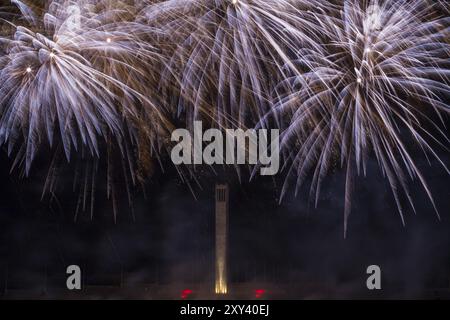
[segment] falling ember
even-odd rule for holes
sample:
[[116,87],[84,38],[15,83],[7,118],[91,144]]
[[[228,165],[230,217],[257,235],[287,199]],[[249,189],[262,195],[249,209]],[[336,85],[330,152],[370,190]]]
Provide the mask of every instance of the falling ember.
[[215,290],[216,294],[227,294],[228,291],[227,286],[227,248],[228,226],[228,189],[227,185],[217,185],[216,188],[216,269]]

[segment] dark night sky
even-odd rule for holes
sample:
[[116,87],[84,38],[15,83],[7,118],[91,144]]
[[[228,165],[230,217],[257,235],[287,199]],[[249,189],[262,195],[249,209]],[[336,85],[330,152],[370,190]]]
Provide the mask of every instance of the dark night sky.
[[[134,220],[125,200],[121,201],[118,220],[114,225],[111,203],[99,196],[92,221],[89,212],[80,215],[74,223],[74,207],[64,201],[76,196],[68,189],[61,196],[61,208],[41,201],[42,179],[46,166],[37,164],[33,175],[29,179],[19,180],[16,174],[9,174],[10,160],[2,153],[0,169],[1,188],[0,205],[0,295],[8,273],[8,288],[33,289],[42,287],[47,273],[47,286],[64,286],[65,268],[72,263],[82,266],[90,284],[118,284],[118,274],[124,271],[127,284],[156,283],[209,283],[213,280],[214,182],[227,180],[231,187],[230,249],[231,277],[233,282],[266,282],[278,284],[296,284],[313,288],[301,296],[327,296],[334,291],[347,297],[364,297],[367,265],[376,264],[382,267],[384,286],[383,297],[414,297],[426,295],[428,290],[450,286],[450,226],[448,176],[435,160],[429,167],[424,157],[417,156],[417,162],[433,191],[437,206],[442,217],[440,222],[417,182],[410,184],[417,209],[417,216],[409,209],[405,210],[407,226],[403,227],[387,182],[381,176],[375,161],[369,161],[368,177],[356,180],[348,238],[343,240],[343,173],[338,170],[330,175],[323,189],[318,209],[308,205],[306,187],[296,200],[291,195],[279,206],[277,200],[281,179],[259,178],[252,182],[239,183],[234,173],[219,169],[218,178],[209,173],[200,174],[203,189],[195,188],[197,201],[168,164],[165,175],[157,174],[146,188],[147,200],[137,191],[134,201]],[[450,164],[448,152],[441,151],[440,155],[446,164]]]

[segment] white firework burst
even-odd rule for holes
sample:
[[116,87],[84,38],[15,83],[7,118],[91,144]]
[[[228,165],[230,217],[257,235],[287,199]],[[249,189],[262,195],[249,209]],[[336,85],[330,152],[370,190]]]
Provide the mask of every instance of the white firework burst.
[[141,13],[143,17],[156,24],[167,34],[167,42],[173,43],[171,58],[163,75],[164,85],[178,93],[179,97],[177,112],[186,114],[188,126],[192,125],[193,120],[201,118],[223,127],[244,127],[258,121],[270,108],[270,96],[275,83],[286,75],[287,70],[296,68],[290,63],[290,56],[300,47],[318,46],[315,32],[306,32],[315,28],[311,20],[312,16],[308,9],[319,9],[328,7],[324,1],[276,0],[219,0],[215,1],[203,0],[169,0],[147,6]]
[[[276,106],[276,111],[290,117],[283,135],[282,144],[290,160],[288,168],[289,177],[296,177],[297,190],[312,170],[311,192],[317,203],[321,184],[335,158],[340,159],[340,163],[347,170],[345,221],[345,233],[350,209],[351,180],[354,173],[365,173],[367,159],[372,153],[376,157],[391,186],[402,218],[404,222],[398,191],[403,190],[414,208],[408,189],[407,178],[419,178],[434,206],[432,195],[423,177],[410,154],[404,134],[409,133],[411,138],[425,153],[433,155],[448,170],[433,149],[432,144],[437,143],[447,149],[449,140],[439,123],[449,112],[447,101],[450,91],[448,83],[450,46],[448,41],[450,21],[449,17],[440,15],[432,8],[425,6],[423,1],[413,0],[385,1],[367,0],[363,1],[347,0],[342,3],[342,11],[337,16],[316,14],[317,22],[323,32],[322,45],[323,50],[318,51],[310,48],[302,49],[295,63],[305,70],[301,76],[294,76],[286,80],[283,85],[289,89],[280,99]],[[284,188],[284,194],[289,184],[287,179]]]
[[56,136],[61,140],[67,159],[70,159],[72,149],[86,148],[93,155],[99,156],[99,140],[111,137],[121,144],[126,127],[140,130],[142,118],[153,119],[151,126],[145,125],[154,133],[148,136],[157,139],[157,133],[169,123],[150,92],[154,85],[156,77],[152,65],[160,59],[154,47],[142,39],[155,31],[147,26],[131,21],[123,21],[121,17],[128,12],[122,4],[114,8],[102,6],[90,1],[51,1],[41,17],[35,14],[36,10],[20,1],[15,1],[28,22],[27,26],[14,25],[16,31],[12,37],[3,36],[0,41],[6,53],[0,59],[0,143],[7,144],[10,152],[21,142],[18,153],[20,157],[24,156],[27,173],[41,144],[47,140],[51,145]]

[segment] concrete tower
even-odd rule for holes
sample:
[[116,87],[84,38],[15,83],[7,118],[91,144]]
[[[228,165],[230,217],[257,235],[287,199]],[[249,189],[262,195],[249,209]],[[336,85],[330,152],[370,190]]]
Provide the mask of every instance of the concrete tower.
[[227,294],[228,290],[227,285],[227,251],[228,229],[228,202],[229,198],[227,185],[216,185],[216,231],[215,229],[216,237],[216,253],[215,260],[216,258],[215,267],[216,271],[215,276],[215,290],[216,294]]

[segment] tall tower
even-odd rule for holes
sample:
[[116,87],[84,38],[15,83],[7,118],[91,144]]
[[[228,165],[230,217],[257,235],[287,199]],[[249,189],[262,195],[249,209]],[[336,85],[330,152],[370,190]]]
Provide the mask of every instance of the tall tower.
[[215,267],[216,271],[215,276],[215,290],[216,294],[227,294],[228,289],[227,286],[227,251],[228,229],[228,203],[229,197],[227,185],[216,185],[216,228],[215,232],[216,236],[216,251],[215,260],[216,258]]

